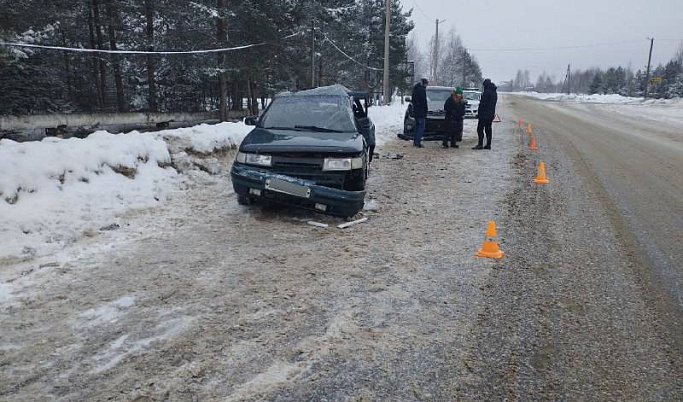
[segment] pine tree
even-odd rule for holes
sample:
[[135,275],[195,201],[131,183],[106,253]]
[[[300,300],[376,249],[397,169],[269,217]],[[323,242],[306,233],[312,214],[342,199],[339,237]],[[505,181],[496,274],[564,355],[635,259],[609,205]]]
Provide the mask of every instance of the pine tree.
[[603,73],[599,71],[595,74],[595,75],[590,85],[588,93],[591,94],[599,94],[603,93],[604,89],[603,78]]

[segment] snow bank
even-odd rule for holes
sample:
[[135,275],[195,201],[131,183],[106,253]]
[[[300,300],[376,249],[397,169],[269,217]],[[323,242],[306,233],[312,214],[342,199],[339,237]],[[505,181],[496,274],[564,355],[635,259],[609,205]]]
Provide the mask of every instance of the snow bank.
[[167,140],[176,139],[184,143],[188,149],[201,154],[209,154],[221,149],[237,148],[244,138],[253,128],[241,122],[239,123],[223,123],[215,125],[202,124],[198,126],[162,131],[155,134]]
[[[226,163],[217,159],[218,154],[237,147],[252,128],[241,122],[198,126],[148,133],[113,134],[103,131],[97,132],[84,139],[72,138],[68,139],[46,138],[39,142],[18,143],[10,140],[0,140],[0,244],[0,260],[50,255],[81,239],[93,236],[115,223],[122,224],[121,216],[132,210],[158,207],[182,195],[189,182],[183,172],[197,169],[214,174],[227,167]],[[403,130],[403,115],[407,106],[397,102],[390,106],[370,107],[370,115],[376,126],[377,142],[379,146],[396,137]]]
[[401,105],[401,102],[395,102],[388,106],[373,106],[369,108],[369,116],[375,125],[376,129],[376,143],[378,147],[390,140],[396,138],[398,134],[403,132],[403,124],[405,112],[407,108],[407,104]]
[[512,92],[512,94],[532,97],[545,100],[573,102],[608,104],[634,104],[657,105],[683,105],[683,100],[679,98],[671,99],[647,99],[640,97],[627,97],[616,94],[605,94],[607,95],[597,94],[590,95],[584,94],[574,94],[548,93],[526,92]]
[[184,157],[188,168],[192,168],[193,160],[187,153],[203,155],[236,147],[251,128],[241,123],[223,123],[149,133],[112,134],[104,131],[97,132],[84,139],[73,138],[67,139],[47,138],[42,141],[19,143],[9,140],[0,140],[0,249],[0,259],[11,257],[28,257],[49,254],[80,238],[91,235],[101,228],[117,221],[117,217],[129,210],[161,206],[185,187],[185,177],[171,165]]

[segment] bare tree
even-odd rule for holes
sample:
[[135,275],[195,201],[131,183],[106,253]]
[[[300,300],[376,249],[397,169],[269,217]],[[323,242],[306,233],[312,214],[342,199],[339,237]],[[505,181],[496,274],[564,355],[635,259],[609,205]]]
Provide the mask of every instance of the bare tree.
[[679,45],[674,57],[674,60],[678,62],[679,65],[683,66],[683,40]]
[[440,83],[450,86],[455,86],[462,81],[464,61],[464,48],[461,39],[456,33],[454,29],[451,29],[447,35],[444,47],[443,56],[438,69],[439,73]]
[[414,72],[416,80],[427,76],[429,67],[425,56],[424,52],[420,50],[419,43],[417,36],[413,31],[407,42],[407,54],[408,60],[414,62]]

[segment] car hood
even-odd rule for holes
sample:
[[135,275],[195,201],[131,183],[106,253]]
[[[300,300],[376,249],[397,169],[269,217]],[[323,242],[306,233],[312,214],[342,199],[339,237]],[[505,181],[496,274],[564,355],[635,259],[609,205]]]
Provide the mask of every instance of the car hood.
[[476,100],[478,101],[468,100],[467,102],[469,106],[478,106],[480,103],[480,101]]
[[318,152],[348,154],[351,153],[361,153],[364,149],[363,137],[357,133],[337,133],[302,131],[278,130],[271,130],[260,128],[255,128],[245,137],[240,146],[240,151],[256,153],[299,152]]

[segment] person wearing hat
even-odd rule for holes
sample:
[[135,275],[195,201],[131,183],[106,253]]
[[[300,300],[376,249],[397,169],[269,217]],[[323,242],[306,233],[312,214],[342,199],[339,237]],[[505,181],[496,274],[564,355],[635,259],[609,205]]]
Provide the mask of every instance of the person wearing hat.
[[[477,150],[486,149],[491,149],[492,135],[492,123],[495,117],[495,112],[497,100],[497,86],[488,78],[484,80],[483,85],[484,90],[481,97],[478,112],[478,125],[477,129],[478,137],[478,144],[473,149]],[[485,146],[483,145],[484,133],[485,131],[487,142]]]
[[459,148],[458,141],[462,141],[463,127],[463,123],[466,107],[466,102],[463,97],[463,89],[459,86],[451,92],[451,96],[447,99],[444,105],[445,117],[445,131],[442,144],[443,148],[448,148],[450,139],[450,147],[455,148]]

